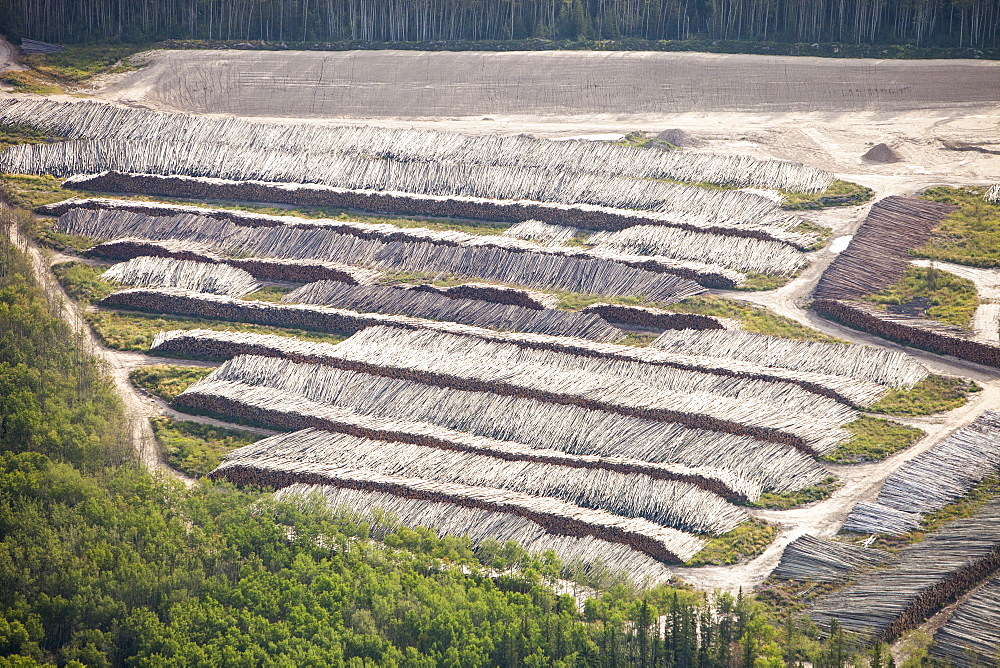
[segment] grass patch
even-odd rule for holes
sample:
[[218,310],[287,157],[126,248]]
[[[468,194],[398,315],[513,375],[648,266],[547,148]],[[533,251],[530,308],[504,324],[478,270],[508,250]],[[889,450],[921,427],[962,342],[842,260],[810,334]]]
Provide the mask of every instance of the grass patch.
[[793,280],[794,276],[771,274],[748,273],[747,278],[744,283],[736,288],[737,290],[748,291],[761,291],[777,289],[786,285]]
[[836,477],[827,477],[817,485],[789,492],[779,493],[764,493],[755,503],[747,504],[753,507],[780,510],[784,510],[829,498],[840,485]]
[[49,175],[2,175],[3,195],[13,205],[30,210],[42,205],[64,200],[75,194],[62,189],[62,180]]
[[30,93],[40,95],[48,95],[57,94],[63,92],[61,88],[46,78],[33,71],[11,71],[0,74],[0,83],[13,88],[14,92],[23,93]]
[[212,372],[213,368],[189,366],[159,364],[140,367],[130,372],[130,379],[134,385],[157,397],[169,402],[195,382],[202,379]]
[[979,302],[975,284],[971,281],[934,267],[921,267],[909,266],[895,284],[875,295],[868,295],[865,299],[884,306],[891,312],[930,318],[949,324],[964,328],[968,327]]
[[762,554],[777,535],[777,528],[759,520],[751,520],[740,525],[728,533],[715,536],[709,536],[707,546],[685,564],[691,566],[720,565],[731,565],[752,559]]
[[866,416],[863,416],[843,427],[850,433],[851,437],[822,459],[831,462],[845,464],[879,461],[912,445],[925,434],[922,430],[904,425],[888,420]]
[[990,203],[982,199],[985,188],[954,188],[941,186],[926,190],[921,197],[928,200],[956,205],[960,208],[946,216],[934,230],[929,241],[913,251],[914,256],[984,268],[1000,268],[1000,203]]
[[865,410],[871,412],[897,416],[907,416],[928,415],[957,408],[965,404],[970,394],[982,390],[975,382],[963,379],[931,374],[909,390],[892,390],[877,402]]
[[73,261],[54,265],[52,270],[61,285],[73,299],[88,303],[99,301],[122,287],[116,283],[107,281],[99,278],[106,268],[92,265],[83,262]]
[[67,46],[58,53],[26,55],[23,60],[34,72],[64,84],[77,84],[96,75],[131,71],[137,68],[126,60],[132,55],[148,49],[149,45],[135,44],[124,45],[79,45]]
[[199,477],[206,475],[219,465],[222,456],[235,449],[260,440],[261,436],[250,432],[225,428],[188,421],[176,421],[161,417],[153,417],[151,422],[155,436],[168,464],[174,468],[190,476]]
[[777,314],[763,307],[712,295],[700,295],[694,297],[690,297],[680,302],[662,307],[672,311],[730,318],[740,321],[747,331],[797,340],[845,343],[843,340],[830,336]]
[[283,297],[296,288],[287,287],[269,286],[243,296],[242,299],[251,300],[273,302],[280,302]]
[[853,206],[862,204],[871,200],[875,192],[871,189],[856,183],[835,179],[827,189],[818,193],[802,193],[783,191],[784,201],[782,208],[789,210],[801,210],[843,206]]
[[995,474],[985,478],[970,490],[966,495],[936,511],[926,514],[922,519],[920,527],[906,534],[896,535],[880,535],[875,542],[875,546],[891,549],[895,549],[923,540],[928,534],[938,530],[945,524],[954,520],[971,517],[1000,494],[1000,476]]
[[235,331],[292,336],[311,341],[334,343],[344,340],[346,336],[293,329],[273,327],[243,323],[220,321],[179,316],[166,317],[161,315],[140,313],[121,313],[114,311],[101,310],[85,314],[88,322],[107,347],[118,350],[143,352],[148,351],[154,337],[160,330],[173,330],[208,329],[218,331]]

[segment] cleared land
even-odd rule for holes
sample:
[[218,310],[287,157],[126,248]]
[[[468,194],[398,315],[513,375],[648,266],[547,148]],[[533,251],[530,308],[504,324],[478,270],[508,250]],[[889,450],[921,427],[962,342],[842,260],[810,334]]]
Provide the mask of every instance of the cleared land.
[[610,114],[681,113],[699,110],[773,112],[829,110],[856,111],[901,111],[916,108],[947,108],[991,104],[1000,98],[1000,78],[996,64],[973,61],[887,61],[649,52],[426,52],[394,51],[336,52],[156,51],[145,68],[109,88],[107,95],[152,106],[202,113],[227,113],[245,116],[328,117],[349,116],[364,118],[545,114]]

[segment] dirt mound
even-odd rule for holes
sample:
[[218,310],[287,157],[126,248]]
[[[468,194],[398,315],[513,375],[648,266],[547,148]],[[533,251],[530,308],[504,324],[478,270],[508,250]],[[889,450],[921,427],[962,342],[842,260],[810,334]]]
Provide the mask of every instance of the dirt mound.
[[873,147],[862,156],[862,159],[870,162],[886,164],[898,162],[902,160],[902,156],[891,147],[884,143],[879,143]]
[[694,148],[702,146],[706,143],[681,129],[675,129],[666,130],[656,135],[655,139],[659,141],[668,143],[678,147],[689,147]]

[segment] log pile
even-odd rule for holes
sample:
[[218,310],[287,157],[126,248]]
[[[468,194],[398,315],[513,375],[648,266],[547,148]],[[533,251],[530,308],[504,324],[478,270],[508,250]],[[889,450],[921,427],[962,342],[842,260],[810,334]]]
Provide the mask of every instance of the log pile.
[[810,613],[813,619],[824,628],[828,628],[830,621],[836,619],[845,630],[855,632],[875,640],[891,641],[905,631],[916,627],[937,610],[955,600],[1000,567],[1000,501],[994,500],[972,517],[951,522],[915,545],[909,546],[897,553],[898,563],[890,569],[862,575],[855,583],[818,601]]
[[725,267],[745,273],[752,273],[790,276],[802,269],[808,262],[804,254],[792,246],[780,242],[746,237],[726,236],[692,231],[675,227],[647,225],[636,225],[622,230],[611,232],[598,232],[587,238],[587,243],[595,246],[595,251],[607,251],[617,254],[669,257],[678,260],[693,260]]
[[248,151],[241,147],[200,142],[147,142],[137,145],[115,140],[80,140],[49,144],[15,145],[0,154],[0,170],[6,173],[49,174],[60,176],[106,172],[172,175],[257,182],[317,184],[350,191],[402,193],[421,196],[474,198],[479,200],[593,206],[618,210],[647,211],[662,214],[661,220],[675,220],[699,227],[746,228],[783,235],[788,239],[818,237],[815,233],[793,230],[801,220],[785,212],[772,200],[742,190],[715,190],[655,180],[536,167],[522,168],[474,164],[409,162],[364,156],[316,155],[304,161],[301,153],[273,148]]
[[[701,477],[717,480],[736,494],[755,501],[763,491],[790,491],[816,484],[828,474],[812,458],[790,446],[662,422],[525,398],[433,386],[403,379],[371,375],[324,365],[330,358],[331,344],[306,342],[292,338],[244,333],[197,330],[160,333],[153,342],[153,352],[222,359],[239,355],[266,355],[272,359],[246,362],[237,357],[218,370],[213,378],[299,393],[306,400],[350,408],[362,413],[402,420],[431,423],[449,429],[497,440],[522,443],[531,447],[630,463],[620,471],[639,471],[658,478],[657,465],[673,463],[698,470]],[[695,481],[698,485],[730,499],[730,494],[723,489]],[[636,462],[650,462],[654,468],[636,468]]]
[[738,502],[759,498],[760,486],[744,477],[740,471],[729,471],[722,468],[689,466],[673,463],[651,462],[615,456],[580,455],[468,434],[431,423],[364,413],[355,408],[312,399],[305,395],[261,384],[250,384],[228,380],[223,376],[215,376],[191,386],[175,399],[174,405],[193,411],[234,417],[267,427],[286,430],[314,429],[400,444],[411,444],[430,448],[476,454],[492,459],[514,462],[531,462],[570,469],[612,472],[626,476],[637,475],[644,480],[672,481],[703,490],[714,498]]
[[994,367],[1000,367],[1000,347],[971,339],[971,333],[936,321],[897,314],[891,314],[865,302],[818,299],[813,302],[813,308],[822,315],[850,326],[900,343]]
[[516,541],[530,554],[543,554],[551,550],[557,555],[564,568],[563,574],[568,577],[582,569],[584,573],[613,572],[626,577],[641,588],[668,582],[672,577],[670,569],[661,562],[624,545],[589,537],[570,537],[550,533],[538,524],[519,516],[459,506],[447,503],[415,499],[384,493],[321,485],[295,484],[277,491],[276,500],[307,505],[319,499],[332,509],[370,522],[372,537],[381,538],[399,526],[431,528],[440,535],[468,536],[476,545],[490,539],[505,545],[508,541]]
[[960,604],[953,615],[934,635],[931,656],[954,666],[965,668],[994,665],[997,660],[997,649],[1000,645],[1000,577],[995,577],[966,601]]
[[[512,345],[525,349],[544,350],[591,358],[671,368],[733,378],[792,384],[812,393],[851,405],[867,405],[885,393],[887,386],[862,379],[766,366],[737,359],[699,355],[683,355],[643,348],[590,341],[583,339],[514,332],[502,332],[453,323],[446,323],[409,317],[361,313],[327,307],[232,300],[190,293],[174,289],[125,290],[107,297],[106,305],[143,310],[288,327],[347,333],[378,324],[409,329],[423,329]],[[337,364],[325,357],[314,361],[327,364]],[[277,349],[273,354],[281,356]]]
[[791,383],[722,377],[711,374],[639,363],[615,362],[543,350],[526,349],[519,346],[429,330],[406,330],[390,327],[370,327],[336,346],[335,355],[341,367],[393,377],[404,377],[431,384],[519,396],[530,396],[551,402],[575,405],[754,437],[797,446],[810,454],[829,451],[848,436],[841,426],[857,418],[857,412],[834,401],[806,391]]
[[698,355],[714,355],[747,361],[770,367],[780,367],[814,373],[823,373],[862,380],[897,389],[909,389],[928,376],[928,371],[912,357],[900,352],[860,345],[796,340],[743,331],[711,331],[699,332],[667,331],[652,343],[650,347],[679,354]]
[[[712,285],[734,286],[743,275],[719,267],[660,258],[596,255],[585,250],[546,247],[501,237],[335,221],[319,221],[287,217],[260,217],[220,215],[180,211],[155,215],[118,205],[95,209],[73,206],[59,218],[58,228],[67,232],[106,240],[126,237],[190,242],[228,256],[249,257],[275,257],[331,261],[380,269],[454,274],[513,284],[597,294],[636,295],[671,303],[705,291],[691,277]],[[59,209],[43,206],[45,212]]]
[[252,467],[259,460],[280,459],[305,465],[312,464],[371,470],[383,475],[421,478],[430,481],[489,487],[541,497],[552,497],[585,508],[604,510],[623,517],[645,519],[657,524],[695,533],[722,534],[749,520],[746,512],[705,490],[685,482],[656,479],[637,473],[625,474],[605,469],[570,467],[544,462],[498,458],[482,453],[387,441],[313,429],[306,429],[269,438],[229,453],[221,467],[231,464]]
[[129,237],[101,243],[87,250],[84,255],[120,259],[129,259],[141,256],[161,257],[202,262],[227,264],[245,271],[258,279],[300,282],[331,280],[356,285],[373,284],[382,276],[381,272],[350,265],[316,260],[301,260],[274,258],[230,258],[217,254],[204,245],[170,240],[154,241]]
[[523,168],[537,167],[629,176],[642,179],[659,179],[820,193],[832,183],[832,174],[803,164],[739,156],[698,153],[645,151],[604,142],[555,142],[523,136],[472,136],[438,131],[349,126],[319,126],[312,124],[269,123],[238,118],[215,118],[141,110],[91,102],[69,104],[42,100],[5,100],[0,108],[0,117],[9,123],[23,123],[73,138],[116,139],[136,142],[177,141],[221,143],[253,150],[281,146],[300,153],[305,159],[316,154],[362,155],[411,162],[449,162]]
[[932,231],[943,218],[958,207],[951,205],[896,196],[890,196],[876,203],[846,249],[839,254],[820,279],[814,295],[819,300],[853,300],[884,290],[897,281],[909,264],[911,258],[910,251],[925,243],[930,237]]
[[232,297],[238,297],[258,290],[260,285],[253,276],[245,271],[227,265],[157,257],[139,256],[124,262],[116,264],[107,269],[100,277],[104,280],[121,284],[145,287],[175,287],[202,293],[207,293]]
[[597,303],[585,307],[582,311],[586,313],[595,313],[610,322],[662,330],[713,330],[730,329],[738,325],[734,321],[727,319],[695,314],[679,313],[654,308],[619,304]]
[[540,310],[473,299],[464,299],[452,293],[448,296],[406,286],[353,286],[330,281],[321,281],[307,284],[286,295],[281,302],[322,305],[358,311],[410,316],[434,320],[460,323],[478,327],[561,336],[571,336],[606,342],[621,340],[624,336],[624,332],[608,323],[599,316],[589,313],[569,312],[551,309]]
[[511,514],[529,519],[553,533],[577,537],[590,536],[622,544],[667,563],[679,563],[691,558],[704,546],[704,541],[693,535],[637,518],[625,518],[600,510],[586,509],[550,497],[538,497],[494,488],[437,482],[414,477],[386,476],[370,470],[300,462],[276,457],[261,457],[249,462],[226,462],[212,473],[213,479],[223,479],[241,486],[281,488],[295,483],[320,484],[386,493],[409,498],[443,502],[461,506]]
[[780,579],[819,582],[839,582],[847,579],[860,571],[884,565],[892,561],[890,555],[882,551],[819,538],[806,534],[795,540],[786,547],[779,563],[772,575]]
[[558,308],[559,298],[553,294],[488,283],[471,282],[451,286],[443,287],[427,284],[417,285],[416,289],[432,292],[448,297],[479,300],[502,304],[512,305],[535,310]]
[[[567,204],[529,200],[494,199],[470,196],[428,194],[339,187],[314,183],[294,183],[245,179],[208,178],[170,174],[131,173],[111,170],[69,177],[63,184],[66,188],[100,192],[128,193],[214,200],[219,199],[293,204],[303,206],[328,206],[390,214],[476,219],[516,223],[534,219],[549,224],[592,230],[620,230],[637,225],[658,225],[716,234],[784,242],[802,250],[811,248],[820,238],[816,233],[796,230],[797,221],[781,215],[773,220],[754,221],[749,215],[739,216],[739,203],[732,203],[733,219],[720,216],[706,217],[698,214],[697,206],[707,206],[704,202],[692,203],[684,215],[664,212],[633,210],[581,203]],[[0,154],[0,171],[4,168],[4,154]]]
[[579,228],[551,224],[536,220],[527,220],[515,224],[505,229],[502,235],[528,241],[550,245],[561,245],[573,238],[580,231]]
[[861,505],[854,510],[845,523],[844,529],[863,533],[904,533],[919,525],[922,514],[933,512],[963,496],[986,476],[1000,471],[1000,412],[986,411],[970,425],[955,432],[946,439],[908,462],[886,479],[875,503]]

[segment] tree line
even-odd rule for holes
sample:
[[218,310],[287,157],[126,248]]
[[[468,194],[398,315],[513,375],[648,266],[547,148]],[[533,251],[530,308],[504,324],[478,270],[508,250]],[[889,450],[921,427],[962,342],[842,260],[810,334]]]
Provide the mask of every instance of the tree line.
[[1000,44],[1000,0],[0,0],[0,30],[11,36],[66,43],[111,42],[141,43],[167,39],[228,40],[260,40],[272,42],[319,42],[462,41],[544,39],[571,40],[685,40],[697,38],[756,41],[909,44],[938,47],[993,47]]

